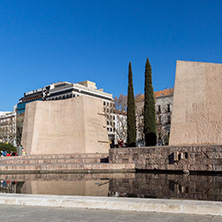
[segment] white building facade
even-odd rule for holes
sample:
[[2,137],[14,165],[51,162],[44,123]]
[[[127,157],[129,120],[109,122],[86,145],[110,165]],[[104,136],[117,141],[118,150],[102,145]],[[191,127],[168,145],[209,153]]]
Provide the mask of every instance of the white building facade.
[[16,146],[16,112],[14,111],[12,112],[0,112],[0,142],[5,143],[9,143],[13,145],[14,146]]
[[114,116],[114,125],[115,129],[114,127],[115,133],[115,142],[114,140],[115,145],[118,144],[118,141],[121,140],[124,142],[122,143],[127,143],[127,113],[125,112],[120,111],[116,110],[115,109],[113,114]]
[[[168,145],[170,132],[171,120],[172,111],[173,105],[173,98],[174,90],[173,88],[171,89],[167,89],[160,91],[158,91],[154,92],[155,101],[156,117],[157,137],[157,145]],[[143,127],[144,126],[143,122],[144,96],[145,95],[143,95],[136,99],[136,104],[137,134],[137,142],[144,144],[144,140]]]

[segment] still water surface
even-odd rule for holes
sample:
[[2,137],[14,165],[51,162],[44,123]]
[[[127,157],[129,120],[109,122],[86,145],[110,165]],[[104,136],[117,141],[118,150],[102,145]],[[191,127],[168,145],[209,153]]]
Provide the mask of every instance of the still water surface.
[[126,197],[149,198],[180,199],[203,200],[222,201],[222,175],[213,176],[211,175],[206,176],[200,175],[186,175],[164,174],[136,173],[127,173],[125,174],[28,174],[0,175],[0,192],[5,193],[41,194],[56,195],[67,195],[90,196],[105,196]]

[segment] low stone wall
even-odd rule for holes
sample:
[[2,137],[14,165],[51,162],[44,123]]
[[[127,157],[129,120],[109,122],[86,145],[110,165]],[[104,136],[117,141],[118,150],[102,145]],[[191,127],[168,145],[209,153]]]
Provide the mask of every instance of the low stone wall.
[[133,148],[118,148],[109,150],[109,159],[110,163],[135,163],[136,169],[147,170],[166,170],[170,171],[173,170],[182,171],[186,170],[193,171],[197,171],[222,172],[222,145],[207,145],[203,146],[167,146],[155,147]]

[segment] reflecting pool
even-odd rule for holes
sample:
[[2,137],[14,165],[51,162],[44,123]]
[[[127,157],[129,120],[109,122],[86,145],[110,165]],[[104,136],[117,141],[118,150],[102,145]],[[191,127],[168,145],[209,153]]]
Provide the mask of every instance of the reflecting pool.
[[124,197],[147,198],[181,199],[200,200],[222,201],[222,175],[190,175],[162,174],[140,173],[130,173],[120,174],[111,173],[109,174],[11,174],[7,175],[3,174],[0,175],[0,192],[5,193],[41,194],[56,195],[66,195],[89,196],[107,196]]

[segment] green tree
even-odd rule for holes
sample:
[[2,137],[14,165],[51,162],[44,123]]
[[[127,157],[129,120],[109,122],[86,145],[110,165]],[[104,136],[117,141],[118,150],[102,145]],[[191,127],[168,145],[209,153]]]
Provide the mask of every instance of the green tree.
[[146,146],[155,146],[156,144],[157,135],[156,130],[156,122],[155,105],[155,101],[153,88],[152,83],[152,72],[150,63],[148,59],[148,57],[146,62],[145,69],[145,89],[144,108],[144,126],[145,142]]
[[135,108],[134,94],[133,85],[132,72],[131,63],[129,63],[128,83],[128,88],[127,105],[127,146],[130,147],[135,147],[136,145],[136,125]]

